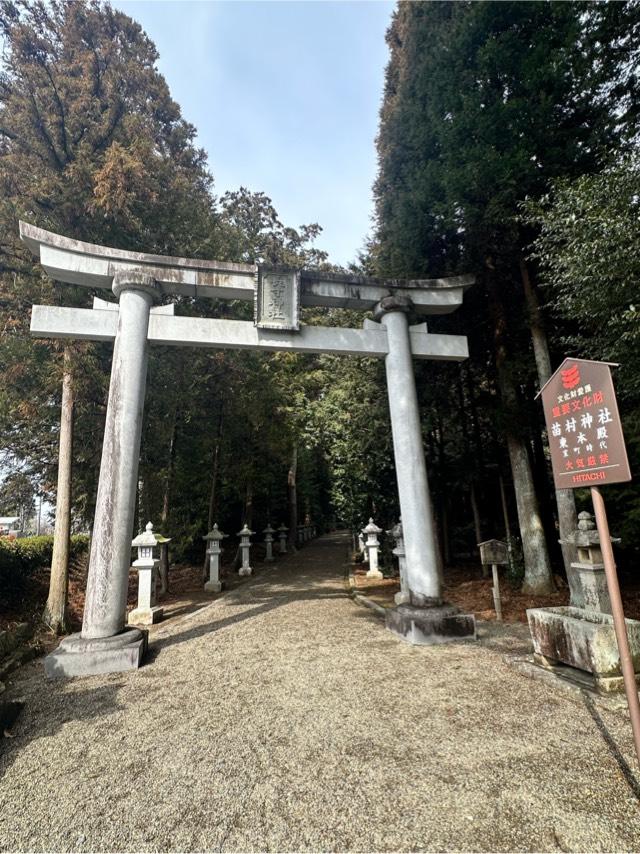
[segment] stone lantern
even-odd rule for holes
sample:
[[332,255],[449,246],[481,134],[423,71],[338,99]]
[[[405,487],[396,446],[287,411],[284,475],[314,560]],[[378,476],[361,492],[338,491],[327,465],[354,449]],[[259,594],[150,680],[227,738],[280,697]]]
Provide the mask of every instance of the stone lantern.
[[159,621],[163,615],[163,609],[155,605],[156,599],[156,586],[159,561],[154,555],[154,550],[159,544],[159,540],[153,532],[153,524],[148,521],[145,531],[136,537],[132,542],[132,547],[137,548],[139,558],[132,563],[138,573],[138,600],[137,607],[128,614],[128,623],[132,625],[151,625]]
[[365,548],[368,554],[369,569],[366,574],[366,577],[371,578],[381,579],[383,576],[378,567],[378,552],[380,544],[377,535],[383,532],[375,523],[371,517],[368,524],[362,531],[366,536]]
[[279,551],[281,555],[287,553],[287,539],[288,527],[283,524],[281,524],[278,529],[279,545]]
[[223,551],[221,545],[221,541],[228,536],[220,531],[217,524],[214,524],[213,529],[203,538],[207,543],[207,548],[206,553],[209,557],[209,578],[204,587],[205,592],[210,593],[217,593],[221,591],[222,585],[219,575],[220,563],[220,557]]
[[238,532],[238,536],[241,538],[240,547],[242,555],[242,564],[239,570],[239,576],[248,576],[252,574],[252,569],[249,562],[249,556],[251,545],[250,538],[255,532],[249,529],[246,523],[245,523],[242,529]]
[[269,522],[267,526],[263,531],[265,538],[265,543],[266,551],[265,562],[271,562],[274,560],[273,553],[273,535],[275,531],[271,526]]
[[[584,610],[612,614],[611,604],[606,582],[603,559],[599,536],[593,516],[587,510],[578,514],[578,530],[565,539],[577,548],[578,561],[571,564],[571,568],[578,573]],[[613,543],[621,540],[612,538]]]
[[400,576],[400,591],[396,593],[394,599],[396,604],[410,604],[410,596],[407,578],[406,567],[406,557],[401,519],[397,524],[387,532],[395,541],[395,546],[392,552],[398,559],[399,572]]

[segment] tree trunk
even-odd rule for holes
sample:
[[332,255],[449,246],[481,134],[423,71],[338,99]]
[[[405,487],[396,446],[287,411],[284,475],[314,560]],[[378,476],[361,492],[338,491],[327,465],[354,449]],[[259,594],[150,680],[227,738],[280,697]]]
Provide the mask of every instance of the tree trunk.
[[[531,280],[525,261],[520,261],[520,269],[528,314],[539,383],[541,388],[552,375],[552,369],[547,338],[537,293]],[[570,583],[574,574],[570,564],[577,561],[577,552],[576,547],[567,542],[567,536],[577,530],[577,514],[573,490],[555,489],[559,529],[564,565]]]
[[175,465],[178,416],[178,407],[176,402],[173,411],[171,435],[169,449],[169,458],[163,493],[163,499],[161,515],[161,532],[166,534],[165,530],[168,518],[170,503],[171,488],[173,473]]
[[503,517],[506,538],[509,549],[511,552],[512,540],[512,536],[509,518],[509,511],[506,494],[504,479],[501,473],[499,473],[499,484]]
[[288,499],[289,519],[288,546],[290,550],[295,551],[297,539],[298,512],[297,503],[297,484],[296,486],[298,452],[297,445],[294,445],[292,449],[291,462],[287,480],[288,489],[287,490]]
[[[223,432],[224,410],[224,398],[220,402],[220,409],[216,437],[214,445],[209,503],[207,527],[207,532],[212,530],[215,518],[217,507],[217,485],[219,473],[220,455],[220,449]],[[209,558],[205,552],[203,571],[203,575],[205,582],[209,574]]]
[[507,354],[505,337],[507,324],[506,314],[494,275],[490,270],[487,279],[490,308],[494,325],[494,335],[496,366],[501,397],[507,413],[506,439],[516,497],[518,519],[522,542],[525,570],[523,592],[539,594],[553,591],[554,585],[545,536],[538,505],[526,443],[516,432],[514,426],[510,423],[517,408],[517,395],[516,388],[507,366]]
[[[243,524],[246,524],[250,530],[252,526],[253,512],[253,497],[254,497],[252,481],[249,479],[246,484],[244,514]],[[233,568],[237,570],[242,566],[242,551],[239,543],[233,563]]]
[[73,438],[74,387],[71,363],[71,351],[67,346],[64,351],[64,360],[59,444],[59,455],[53,551],[48,598],[43,615],[43,622],[57,634],[64,633],[67,629],[67,601],[70,543],[71,509],[71,486]]

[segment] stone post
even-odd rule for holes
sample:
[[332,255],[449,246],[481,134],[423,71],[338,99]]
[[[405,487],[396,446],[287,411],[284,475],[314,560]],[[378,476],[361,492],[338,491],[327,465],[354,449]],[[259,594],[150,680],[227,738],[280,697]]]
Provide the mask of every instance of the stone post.
[[408,315],[413,307],[411,300],[403,296],[389,296],[381,300],[373,314],[386,330],[388,351],[385,360],[388,396],[392,429],[396,473],[406,555],[406,570],[410,602],[387,610],[386,622],[389,629],[411,643],[434,643],[457,637],[475,637],[475,621],[472,615],[460,615],[455,607],[443,605],[439,549],[429,490],[413,366]]
[[265,535],[265,545],[266,551],[265,562],[273,562],[274,559],[272,550],[273,544],[273,535],[275,532],[269,523],[266,528],[262,531]]
[[278,529],[279,543],[279,550],[280,554],[287,554],[287,539],[288,527],[283,524],[281,524]]
[[383,576],[378,567],[378,554],[380,543],[376,535],[382,533],[382,529],[375,525],[371,517],[363,532],[366,536],[366,548],[368,556],[369,569],[366,574],[366,577],[371,578],[381,579]]
[[220,580],[220,557],[223,551],[221,546],[221,542],[227,535],[220,531],[216,522],[211,531],[203,538],[207,543],[206,553],[209,557],[209,578],[204,587],[205,592],[213,594],[218,593],[222,590],[222,584]]
[[139,667],[146,648],[146,633],[133,627],[124,632],[137,480],[148,357],[148,327],[150,310],[159,290],[153,278],[140,269],[116,272],[113,281],[113,291],[119,300],[118,326],[115,339],[88,573],[82,631],[63,640],[58,648],[45,660],[45,671],[49,677],[84,675],[122,671]]
[[395,546],[392,553],[398,558],[399,573],[400,579],[400,592],[396,593],[394,599],[397,605],[410,603],[410,599],[407,581],[406,570],[406,559],[401,518],[396,525],[387,532],[395,541]]
[[304,541],[304,537],[303,524],[302,526],[301,524],[297,526],[297,543],[299,547],[301,547]]
[[385,360],[396,472],[407,561],[407,576],[412,604],[419,606],[440,605],[442,600],[439,550],[428,484],[411,349],[408,315],[412,308],[411,301],[405,297],[387,297],[377,306],[376,313],[387,332],[389,351]]
[[145,272],[132,270],[115,273],[112,292],[119,298],[118,325],[114,348],[101,463],[91,547],[82,633],[82,637],[88,639],[105,638],[118,634],[124,627],[130,558],[148,357],[147,337],[150,309],[158,291],[153,279]]
[[252,569],[249,562],[249,556],[251,545],[250,538],[255,532],[251,531],[245,523],[242,529],[237,533],[241,538],[240,547],[242,554],[242,565],[239,571],[239,576],[248,576],[252,574]]
[[138,600],[137,607],[129,613],[127,622],[131,625],[151,625],[159,621],[163,615],[163,608],[156,606],[156,587],[160,560],[154,556],[154,549],[160,544],[154,533],[152,523],[149,521],[144,532],[139,535],[132,541],[131,546],[138,549],[138,559],[134,561],[133,566],[138,570]]
[[358,534],[358,549],[359,553],[363,556],[363,562],[366,562],[366,549],[364,537],[361,531]]

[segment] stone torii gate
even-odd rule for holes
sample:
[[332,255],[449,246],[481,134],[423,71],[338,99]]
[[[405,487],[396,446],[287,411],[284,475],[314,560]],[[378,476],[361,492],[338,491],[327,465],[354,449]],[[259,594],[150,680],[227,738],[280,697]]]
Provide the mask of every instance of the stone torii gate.
[[[425,322],[410,326],[410,315],[446,314],[456,309],[474,278],[467,276],[428,280],[385,281],[372,278],[153,255],[92,245],[20,223],[20,235],[53,280],[114,292],[118,303],[94,298],[93,309],[33,305],[30,333],[37,337],[70,338],[114,342],[113,357],[82,631],[64,640],[45,662],[48,676],[109,672],[139,667],[147,640],[143,631],[125,627],[126,603],[149,344],[341,354],[385,358],[385,362],[399,500],[404,532],[409,602],[387,612],[387,627],[411,643],[435,643],[458,637],[475,637],[475,619],[443,603],[438,543],[428,486],[412,358],[461,361],[468,357],[467,337],[429,333]],[[253,301],[255,322],[174,316],[174,305],[159,305],[161,298],[172,295],[231,300]],[[365,320],[363,329],[302,326],[299,307],[313,305],[373,311],[374,320]]]

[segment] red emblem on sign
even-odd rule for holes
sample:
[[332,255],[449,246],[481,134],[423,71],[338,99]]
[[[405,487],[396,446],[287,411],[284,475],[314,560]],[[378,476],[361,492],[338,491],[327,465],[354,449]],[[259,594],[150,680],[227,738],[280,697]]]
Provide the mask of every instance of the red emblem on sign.
[[562,384],[565,389],[572,389],[580,383],[580,376],[579,369],[577,364],[572,364],[565,370],[561,370]]

